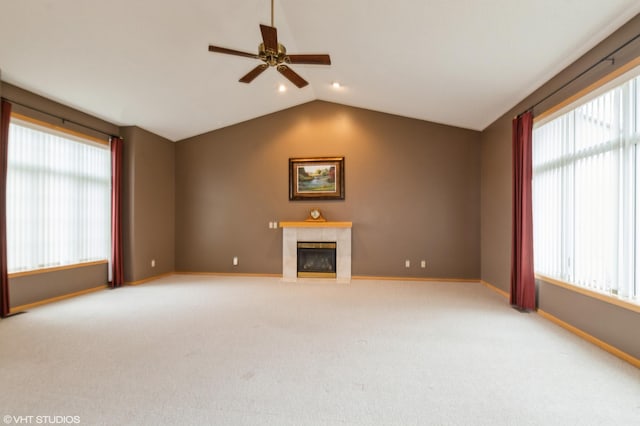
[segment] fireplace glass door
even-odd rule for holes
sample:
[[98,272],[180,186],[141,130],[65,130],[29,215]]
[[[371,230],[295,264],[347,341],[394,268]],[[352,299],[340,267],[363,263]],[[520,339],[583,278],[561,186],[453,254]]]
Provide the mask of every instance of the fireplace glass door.
[[297,242],[297,277],[323,278],[336,278],[336,242]]

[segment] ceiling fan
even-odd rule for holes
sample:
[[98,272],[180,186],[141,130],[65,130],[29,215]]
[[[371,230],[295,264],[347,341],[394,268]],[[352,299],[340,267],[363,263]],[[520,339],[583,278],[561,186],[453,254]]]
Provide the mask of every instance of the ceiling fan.
[[329,54],[287,54],[285,47],[277,41],[277,31],[274,25],[274,21],[273,0],[271,0],[271,26],[259,24],[263,41],[258,48],[258,54],[254,54],[226,48],[210,45],[208,50],[211,52],[221,53],[252,58],[258,59],[263,62],[239,79],[239,82],[248,83],[252,81],[269,67],[276,67],[277,71],[299,88],[305,87],[309,83],[287,65],[292,64],[330,65],[331,62]]

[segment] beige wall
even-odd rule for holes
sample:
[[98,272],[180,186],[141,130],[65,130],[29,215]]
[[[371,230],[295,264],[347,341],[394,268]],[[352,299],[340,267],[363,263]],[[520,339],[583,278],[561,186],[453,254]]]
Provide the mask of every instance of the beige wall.
[[[268,221],[304,220],[310,207],[318,206],[329,220],[353,222],[352,269],[353,275],[465,278],[480,278],[479,229],[479,133],[462,129],[318,101],[178,142],[176,148],[176,268],[181,271],[264,273],[281,274],[282,231],[268,229]],[[345,201],[288,201],[288,157],[345,156]],[[232,256],[238,256],[240,261],[237,267],[232,266]],[[421,269],[419,265],[421,259],[427,260],[427,269]],[[412,261],[409,270],[404,267],[404,259]]]
[[[640,15],[636,17],[532,94],[482,132],[481,141],[482,176],[481,197],[481,269],[482,279],[505,291],[509,291],[511,228],[511,121],[514,116],[524,111],[550,94],[640,32]],[[561,289],[556,288],[547,283],[539,282],[539,307],[560,319],[640,359],[640,349],[637,338],[640,327],[640,314],[622,309],[616,306]],[[615,56],[615,65],[607,62],[596,67],[577,81],[548,99],[535,108],[534,113],[540,113],[581,90],[632,59],[640,55],[640,42],[636,41]]]
[[[174,251],[175,247],[175,143],[135,126],[122,127],[120,134],[124,137],[123,180],[123,243],[125,282],[134,282],[174,271],[175,267]],[[151,266],[151,260],[155,260],[155,267]]]

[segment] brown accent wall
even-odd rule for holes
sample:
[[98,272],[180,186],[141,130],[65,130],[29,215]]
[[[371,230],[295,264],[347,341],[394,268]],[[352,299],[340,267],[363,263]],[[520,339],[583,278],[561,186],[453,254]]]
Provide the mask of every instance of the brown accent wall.
[[[511,227],[511,118],[542,100],[640,32],[640,15],[638,15],[602,42],[533,93],[484,130],[481,136],[482,181],[481,192],[481,271],[482,279],[505,291],[509,292]],[[558,289],[544,282],[539,282],[539,307],[566,322],[640,359],[640,349],[638,345],[637,332],[640,328],[640,314],[566,290]],[[533,114],[540,113],[585,88],[614,70],[640,55],[640,41],[636,40],[621,52],[615,55],[615,64],[606,62],[594,68],[574,83],[563,89],[536,107]]]
[[[108,135],[118,135],[118,127],[110,123],[83,112],[43,97],[13,85],[3,82],[2,96],[17,103],[12,106],[12,111],[18,113],[61,127],[101,139],[108,141]],[[96,129],[103,133],[93,132],[90,128]],[[29,108],[16,104],[18,103],[28,106]],[[64,117],[64,121],[55,117]],[[79,123],[84,126],[79,126],[73,123]]]
[[33,303],[102,286],[107,284],[108,265],[106,263],[95,265],[87,266],[13,278],[9,279],[10,305],[14,307]]
[[[136,281],[174,271],[175,227],[175,169],[174,165],[175,143],[137,127],[125,127],[121,129],[112,124],[12,85],[2,82],[2,96],[19,103],[24,104],[36,110],[14,104],[14,111],[63,127],[108,140],[107,136],[42,113],[38,110],[97,129],[104,133],[124,136],[123,205],[123,226],[125,282]],[[107,265],[101,265],[27,276],[10,279],[10,304],[14,307],[96,287],[107,283]],[[156,260],[156,267],[151,267],[151,259]]]
[[610,304],[597,299],[573,292],[564,288],[538,280],[539,298],[539,303],[542,310],[596,337],[634,357],[640,360],[640,340],[639,335],[640,317],[639,313]]
[[[178,142],[176,146],[176,269],[180,271],[263,273],[282,273],[282,231],[267,228],[270,221],[305,220],[311,207],[318,206],[328,220],[353,222],[352,245],[352,271],[353,275],[464,278],[478,279],[480,274],[479,233],[480,160],[479,132],[462,129],[319,101],[313,102]],[[345,201],[288,201],[288,158],[314,156],[345,156]],[[233,256],[239,256],[239,266],[232,267]],[[427,260],[427,269],[419,268],[422,259]],[[405,259],[412,261],[409,270],[404,267]]]
[[[107,284],[107,265],[96,265],[94,266],[77,268],[9,279],[10,305],[14,307],[92,288]],[[89,130],[40,112],[16,104],[23,104],[41,111],[97,129],[108,134],[118,134],[118,128],[112,124],[12,85],[2,81],[2,96],[15,102],[11,110],[58,126],[64,127],[106,140],[108,140],[107,136]]]
[[[175,249],[175,143],[138,127],[131,126],[121,128],[120,134],[124,137],[123,154],[123,242],[125,282],[133,282],[174,271],[175,267],[174,253]],[[151,266],[151,260],[155,260],[155,267]]]
[[507,117],[493,124],[483,131],[481,137],[481,253],[481,269],[482,279],[509,293],[510,289],[511,231],[512,175],[511,120]]

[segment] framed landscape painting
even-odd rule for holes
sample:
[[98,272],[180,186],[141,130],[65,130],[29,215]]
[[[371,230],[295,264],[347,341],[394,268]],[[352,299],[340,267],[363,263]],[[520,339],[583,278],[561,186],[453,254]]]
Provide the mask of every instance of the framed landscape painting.
[[323,157],[319,158],[289,158],[289,200],[341,200],[345,198],[344,185],[344,157]]

